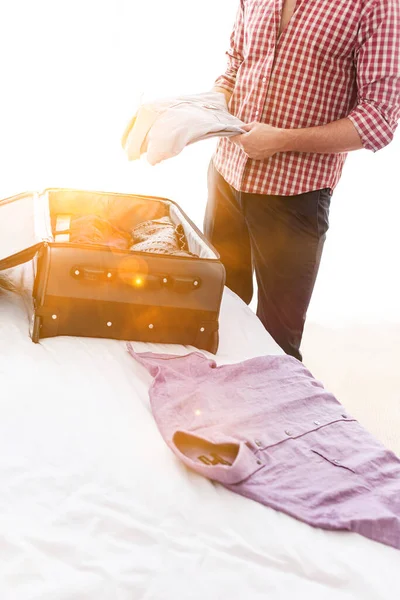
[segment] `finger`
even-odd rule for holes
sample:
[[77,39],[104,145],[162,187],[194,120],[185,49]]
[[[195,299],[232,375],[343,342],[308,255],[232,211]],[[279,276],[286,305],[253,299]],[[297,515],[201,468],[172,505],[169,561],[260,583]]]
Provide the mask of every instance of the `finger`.
[[254,129],[260,125],[260,123],[254,121],[249,123],[244,124],[243,129],[244,129],[248,132],[250,132]]
[[253,123],[249,123],[247,124],[243,124],[242,129],[247,132],[251,131],[254,126],[254,124]]
[[230,137],[230,140],[237,145],[241,146],[242,143],[241,138],[242,138],[244,134],[239,134],[241,135],[238,135]]

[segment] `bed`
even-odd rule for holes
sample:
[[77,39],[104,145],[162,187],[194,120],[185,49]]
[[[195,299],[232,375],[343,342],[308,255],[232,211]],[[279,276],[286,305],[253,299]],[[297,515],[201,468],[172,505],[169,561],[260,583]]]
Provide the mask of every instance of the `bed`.
[[[149,407],[148,392],[152,377],[128,355],[125,342],[85,338],[55,337],[33,344],[28,335],[26,296],[7,293],[0,297],[0,390],[1,406],[0,439],[0,540],[1,560],[0,597],[5,600],[240,600],[306,598],[310,600],[386,600],[400,595],[400,552],[352,533],[322,531],[238,495],[188,470],[170,451],[158,432]],[[264,354],[284,354],[247,306],[235,295],[225,288],[220,317],[220,345],[216,360],[220,365]],[[134,343],[135,350],[185,354],[190,347],[155,344]],[[13,275],[18,279],[23,271],[16,270]],[[29,281],[24,280],[23,287],[29,291]]]

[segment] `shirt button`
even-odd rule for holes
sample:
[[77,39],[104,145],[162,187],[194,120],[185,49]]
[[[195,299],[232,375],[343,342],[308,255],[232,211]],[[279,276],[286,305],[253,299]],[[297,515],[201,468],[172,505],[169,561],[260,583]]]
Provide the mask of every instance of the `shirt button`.
[[262,464],[262,461],[261,460],[257,460],[257,464],[260,465]]
[[288,430],[285,430],[285,434],[289,436],[292,436],[292,432]]
[[346,414],[342,414],[342,417],[345,419],[347,419],[347,415]]
[[255,112],[256,117],[257,116],[259,115],[259,111],[257,109]]
[[338,465],[340,464],[340,461],[338,459],[334,459],[333,462]]
[[321,424],[319,421],[314,421],[314,423],[317,427],[318,426]]
[[267,80],[266,77],[263,77],[262,81],[264,84]]
[[255,440],[255,444],[260,447],[263,445],[261,441],[259,440]]

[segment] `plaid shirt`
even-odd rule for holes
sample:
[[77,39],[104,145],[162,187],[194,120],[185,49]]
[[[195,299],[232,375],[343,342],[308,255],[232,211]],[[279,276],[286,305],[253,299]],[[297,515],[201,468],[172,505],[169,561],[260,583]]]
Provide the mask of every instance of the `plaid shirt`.
[[[216,85],[233,92],[229,107],[231,112],[245,122],[259,121],[280,128],[304,128],[324,125],[348,116],[360,136],[364,147],[375,152],[391,142],[400,114],[400,0],[298,0],[295,11],[286,29],[278,37],[283,0],[241,0],[232,34],[226,73],[216,80]],[[277,195],[294,195],[322,188],[334,189],[339,180],[347,153],[325,154],[289,152],[278,153],[265,160],[251,160],[241,149],[228,139],[221,139],[214,157],[215,167],[233,187],[244,192]]]

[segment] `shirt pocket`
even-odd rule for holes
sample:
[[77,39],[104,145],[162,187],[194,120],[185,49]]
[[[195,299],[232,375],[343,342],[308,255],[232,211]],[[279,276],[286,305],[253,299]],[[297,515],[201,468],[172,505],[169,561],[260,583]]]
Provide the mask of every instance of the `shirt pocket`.
[[366,430],[355,420],[348,420],[335,422],[320,430],[312,433],[309,446],[316,460],[325,461],[337,469],[344,469],[361,477],[369,479],[372,473],[382,474],[394,467],[398,470],[400,461]]
[[322,448],[318,447],[316,448],[312,448],[311,451],[322,459],[330,463],[332,466],[340,468],[345,469],[355,474],[357,472],[350,466],[346,460],[335,458],[338,454],[337,452],[333,452],[329,450]]

